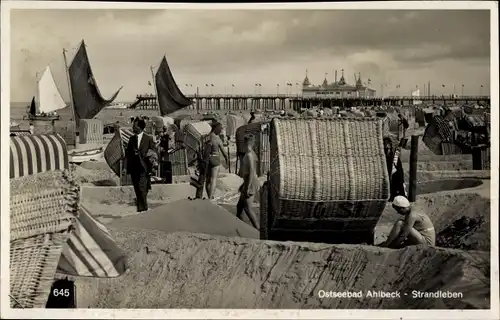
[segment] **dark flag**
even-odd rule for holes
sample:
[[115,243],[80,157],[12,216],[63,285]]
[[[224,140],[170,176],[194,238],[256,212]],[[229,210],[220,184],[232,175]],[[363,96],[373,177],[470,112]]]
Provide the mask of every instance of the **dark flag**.
[[445,86],[443,83],[442,85],[443,89]]
[[482,84],[480,87],[484,87]]
[[75,114],[77,127],[80,119],[91,119],[97,115],[102,109],[113,102],[119,94],[121,87],[108,99],[104,99],[98,88],[92,72],[84,41],[82,40],[79,48],[68,69],[69,76]]
[[150,81],[148,81],[148,85],[151,86],[152,85]]
[[163,117],[169,114],[186,107],[192,104],[192,101],[185,96],[181,91],[175,81],[169,67],[165,55],[161,62],[157,72],[155,76],[155,79],[158,97],[158,102],[160,111],[160,115]]
[[211,83],[211,87],[214,87],[213,83],[212,85]]

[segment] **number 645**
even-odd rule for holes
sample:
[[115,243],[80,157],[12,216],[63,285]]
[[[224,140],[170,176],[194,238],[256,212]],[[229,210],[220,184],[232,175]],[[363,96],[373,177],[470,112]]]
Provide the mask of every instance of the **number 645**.
[[69,289],[54,289],[53,292],[53,296],[57,297],[59,296],[68,297],[70,296],[70,292]]

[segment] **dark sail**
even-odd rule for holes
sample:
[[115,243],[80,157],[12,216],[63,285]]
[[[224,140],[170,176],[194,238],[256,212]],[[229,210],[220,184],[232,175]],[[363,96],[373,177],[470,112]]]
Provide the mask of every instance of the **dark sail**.
[[77,125],[79,119],[91,119],[97,115],[103,108],[110,104],[115,100],[121,89],[121,87],[108,99],[104,99],[98,88],[92,72],[84,41],[82,41],[80,47],[68,69],[75,113],[76,121]]
[[167,62],[166,57],[163,57],[161,63],[155,76],[155,82],[157,91],[159,107],[161,116],[165,116],[178,110],[186,107],[192,104],[192,101],[183,94],[177,85],[173,77]]
[[36,110],[35,97],[33,97],[31,103],[29,113],[34,116],[36,115]]

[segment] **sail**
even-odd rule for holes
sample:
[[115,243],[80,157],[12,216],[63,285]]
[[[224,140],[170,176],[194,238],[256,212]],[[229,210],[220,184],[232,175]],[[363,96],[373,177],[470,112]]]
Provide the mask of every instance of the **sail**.
[[160,113],[162,117],[174,112],[175,111],[186,107],[192,104],[192,101],[185,96],[181,91],[177,85],[174,79],[167,62],[166,57],[163,58],[155,76],[155,83],[157,91]]
[[54,80],[52,72],[49,66],[47,66],[38,82],[38,111],[41,112],[48,113],[65,108],[66,104],[63,99],[58,89]]
[[81,44],[68,70],[75,114],[77,125],[79,119],[91,119],[97,115],[102,109],[114,101],[122,88],[121,86],[109,99],[104,99],[98,88],[92,72],[84,41],[82,40]]
[[36,110],[35,97],[33,97],[31,103],[29,113],[34,116],[35,114],[36,116]]

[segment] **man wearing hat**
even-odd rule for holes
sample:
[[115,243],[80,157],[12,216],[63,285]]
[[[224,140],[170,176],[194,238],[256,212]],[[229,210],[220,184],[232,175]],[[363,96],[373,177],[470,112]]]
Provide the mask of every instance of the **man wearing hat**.
[[403,196],[398,196],[394,198],[392,205],[395,211],[406,218],[402,219],[395,222],[387,240],[378,246],[391,248],[395,249],[405,247],[411,245],[415,245],[426,244],[431,246],[435,246],[436,236],[434,226],[427,214],[417,210],[412,210],[409,200]]

